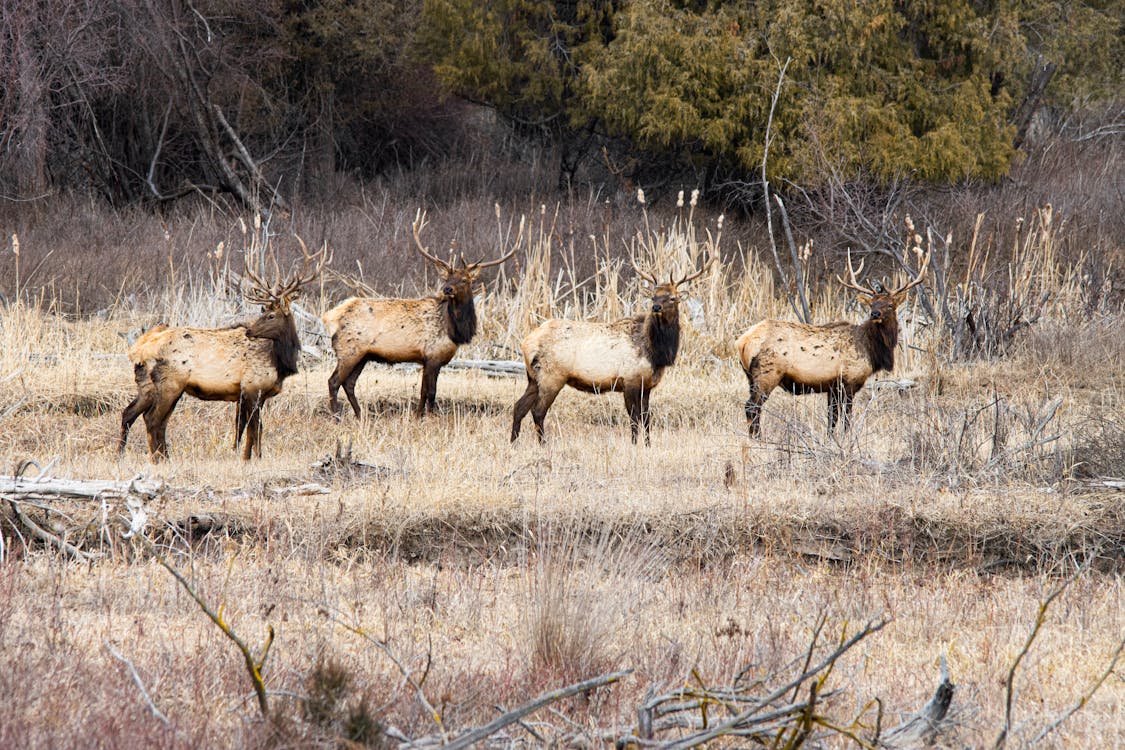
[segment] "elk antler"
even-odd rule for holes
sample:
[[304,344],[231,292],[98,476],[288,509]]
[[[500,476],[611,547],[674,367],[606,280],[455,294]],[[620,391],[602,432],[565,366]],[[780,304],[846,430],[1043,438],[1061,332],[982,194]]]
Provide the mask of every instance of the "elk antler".
[[333,254],[326,241],[317,253],[309,253],[307,246],[301,237],[297,236],[296,238],[302,250],[303,258],[301,269],[283,283],[276,293],[279,298],[298,295],[302,287],[319,277],[325,265],[331,261]]
[[436,265],[448,274],[452,272],[452,266],[429,253],[422,244],[420,238],[420,233],[425,225],[425,215],[420,208],[412,225],[413,235],[417,249],[422,256]]
[[255,271],[253,267],[256,259],[250,252],[246,256],[246,265],[244,275],[250,282],[250,288],[244,292],[245,299],[253,304],[267,305],[278,299],[270,284],[266,283]]
[[321,274],[325,265],[331,261],[333,254],[326,241],[319,252],[310,253],[304,240],[297,235],[297,240],[302,250],[303,260],[301,269],[282,282],[276,256],[272,258],[274,276],[279,280],[273,284],[267,283],[254,269],[253,256],[248,256],[245,272],[245,276],[251,283],[250,289],[243,294],[250,303],[268,305],[299,294],[302,286],[311,282]]
[[[498,259],[486,262],[481,261],[470,265],[466,265],[466,268],[476,271],[486,268],[502,264],[514,256],[517,248],[513,248],[510,252]],[[462,257],[462,262],[464,266],[464,261]]]
[[853,267],[850,250],[850,247],[847,252],[847,262],[850,282],[837,275],[837,280],[844,286],[867,296],[874,296],[878,293],[872,289],[862,286],[857,278],[857,274],[862,272],[866,259],[862,259],[858,270]]
[[644,271],[639,267],[638,267],[635,256],[635,249],[631,244],[630,249],[630,259],[632,267],[637,275],[654,286],[660,285],[655,276]]
[[672,276],[671,281],[673,286],[678,287],[693,281],[703,275],[710,267],[716,259],[712,256],[695,272],[684,276],[681,280],[677,281]]
[[923,256],[920,266],[913,279],[895,291],[891,293],[893,297],[898,297],[902,295],[907,291],[922,282],[924,275],[929,263],[931,254],[928,250]]

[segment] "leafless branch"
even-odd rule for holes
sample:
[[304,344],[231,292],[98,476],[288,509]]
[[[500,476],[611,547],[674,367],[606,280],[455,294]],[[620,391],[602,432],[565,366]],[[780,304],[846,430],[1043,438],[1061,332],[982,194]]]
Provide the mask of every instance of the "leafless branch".
[[124,656],[107,640],[104,645],[111,655],[127,667],[146,705],[153,716],[166,726],[171,727],[172,725],[166,715],[157,708],[146,688],[134,664],[129,659]]
[[1016,673],[1021,663],[1028,653],[1046,620],[1046,615],[1050,606],[1076,579],[1085,570],[1081,568],[1054,590],[1040,603],[1034,624],[1024,645],[1011,664],[1006,681],[1004,724],[993,746],[994,750],[1000,750],[1005,746],[1011,731],[1015,689],[1014,682]]
[[256,695],[261,714],[266,717],[269,713],[267,693],[262,675],[262,670],[275,636],[272,625],[267,626],[267,638],[260,657],[256,659],[247,645],[233,630],[220,614],[214,611],[180,572],[144,535],[136,536],[160,564],[167,569],[225,636],[234,643],[243,656],[246,668]]

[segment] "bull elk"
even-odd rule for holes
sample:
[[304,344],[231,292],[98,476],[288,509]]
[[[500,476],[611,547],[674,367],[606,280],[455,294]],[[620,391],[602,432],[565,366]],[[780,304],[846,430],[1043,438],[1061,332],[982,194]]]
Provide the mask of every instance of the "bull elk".
[[447,263],[429,253],[421,242],[420,233],[425,223],[420,212],[413,224],[413,236],[418,252],[445,275],[439,295],[422,298],[394,298],[384,299],[351,297],[322,315],[338,362],[328,381],[330,411],[339,414],[338,390],[342,386],[357,419],[362,413],[354,392],[357,381],[367,362],[390,364],[411,362],[423,367],[420,397],[415,412],[419,418],[436,407],[436,385],[441,368],[453,359],[459,346],[471,341],[477,331],[477,319],[472,288],[483,269],[502,264],[514,255],[515,249],[500,258],[486,262],[466,263],[462,255],[459,268],[454,259]]
[[735,343],[749,383],[749,397],[744,406],[750,437],[759,437],[762,406],[773,389],[780,386],[796,395],[827,392],[828,430],[831,434],[839,420],[848,429],[854,396],[872,375],[882,370],[892,372],[899,331],[896,310],[909,290],[921,282],[929,261],[928,252],[923,258],[914,279],[890,293],[877,282],[873,289],[859,285],[849,252],[848,259],[849,281],[837,277],[841,284],[857,293],[857,299],[871,309],[864,323],[857,324],[841,321],[817,325],[767,319],[749,328]]
[[159,324],[145,333],[129,350],[138,393],[122,414],[118,453],[125,451],[128,432],[136,417],[143,415],[152,459],[157,461],[167,457],[166,426],[170,416],[184,392],[201,400],[237,402],[234,448],[238,450],[244,431],[247,435],[241,458],[249,460],[254,452],[261,458],[261,409],[266,401],[281,392],[285,379],[297,372],[301,347],[291,306],[303,286],[318,277],[331,256],[326,246],[313,255],[299,238],[304,258],[303,266],[283,281],[268,285],[254,272],[248,259],[246,276],[251,283],[245,294],[246,301],[263,306],[262,314],[250,323],[221,328],[172,328]]
[[679,312],[679,288],[702,275],[709,264],[677,281],[673,276],[665,283],[659,283],[655,277],[637,268],[634,262],[635,273],[653,286],[650,310],[632,317],[606,323],[552,319],[543,323],[524,338],[522,346],[528,382],[526,390],[514,406],[511,441],[518,439],[523,419],[530,410],[540,443],[545,441],[544,426],[545,416],[561,390],[566,386],[592,393],[622,391],[630,421],[632,442],[637,443],[639,430],[643,427],[646,445],[650,443],[650,395],[678,354],[680,335]]

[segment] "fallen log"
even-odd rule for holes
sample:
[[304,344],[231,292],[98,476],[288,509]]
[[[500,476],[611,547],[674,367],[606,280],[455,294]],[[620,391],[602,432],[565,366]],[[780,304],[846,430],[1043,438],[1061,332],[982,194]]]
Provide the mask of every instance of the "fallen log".
[[141,475],[128,480],[84,480],[48,477],[32,477],[0,475],[0,497],[10,500],[94,499],[121,499],[138,496],[148,498],[155,498],[163,489],[163,483],[155,480],[145,480]]

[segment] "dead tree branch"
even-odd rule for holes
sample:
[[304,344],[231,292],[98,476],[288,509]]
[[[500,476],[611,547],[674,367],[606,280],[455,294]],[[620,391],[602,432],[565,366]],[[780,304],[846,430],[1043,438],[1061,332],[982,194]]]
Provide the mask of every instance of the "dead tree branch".
[[151,714],[162,723],[166,726],[173,727],[167,716],[157,708],[146,688],[133,662],[124,656],[107,640],[105,643],[106,648],[112,656],[126,666],[143,699]]
[[506,713],[485,725],[464,734],[444,746],[446,750],[462,750],[500,731],[506,727],[521,720],[526,715],[565,698],[592,690],[618,681],[631,674],[633,670],[629,669],[600,676],[544,693],[532,700]]
[[1016,673],[1023,660],[1027,655],[1046,620],[1047,611],[1053,602],[1064,593],[1082,571],[1081,568],[1062,584],[1055,589],[1043,600],[1039,606],[1034,624],[1024,645],[1011,664],[1006,681],[1004,724],[993,746],[994,750],[1001,750],[1006,744],[1011,732],[1015,690],[1014,683]]
[[234,643],[243,656],[246,668],[256,694],[260,711],[263,716],[268,716],[269,711],[267,693],[262,675],[262,670],[275,636],[273,625],[267,626],[267,638],[259,658],[255,658],[247,645],[233,630],[220,614],[215,612],[199,594],[174,565],[173,566],[148,538],[140,534],[138,538],[159,563],[167,569],[225,636]]

